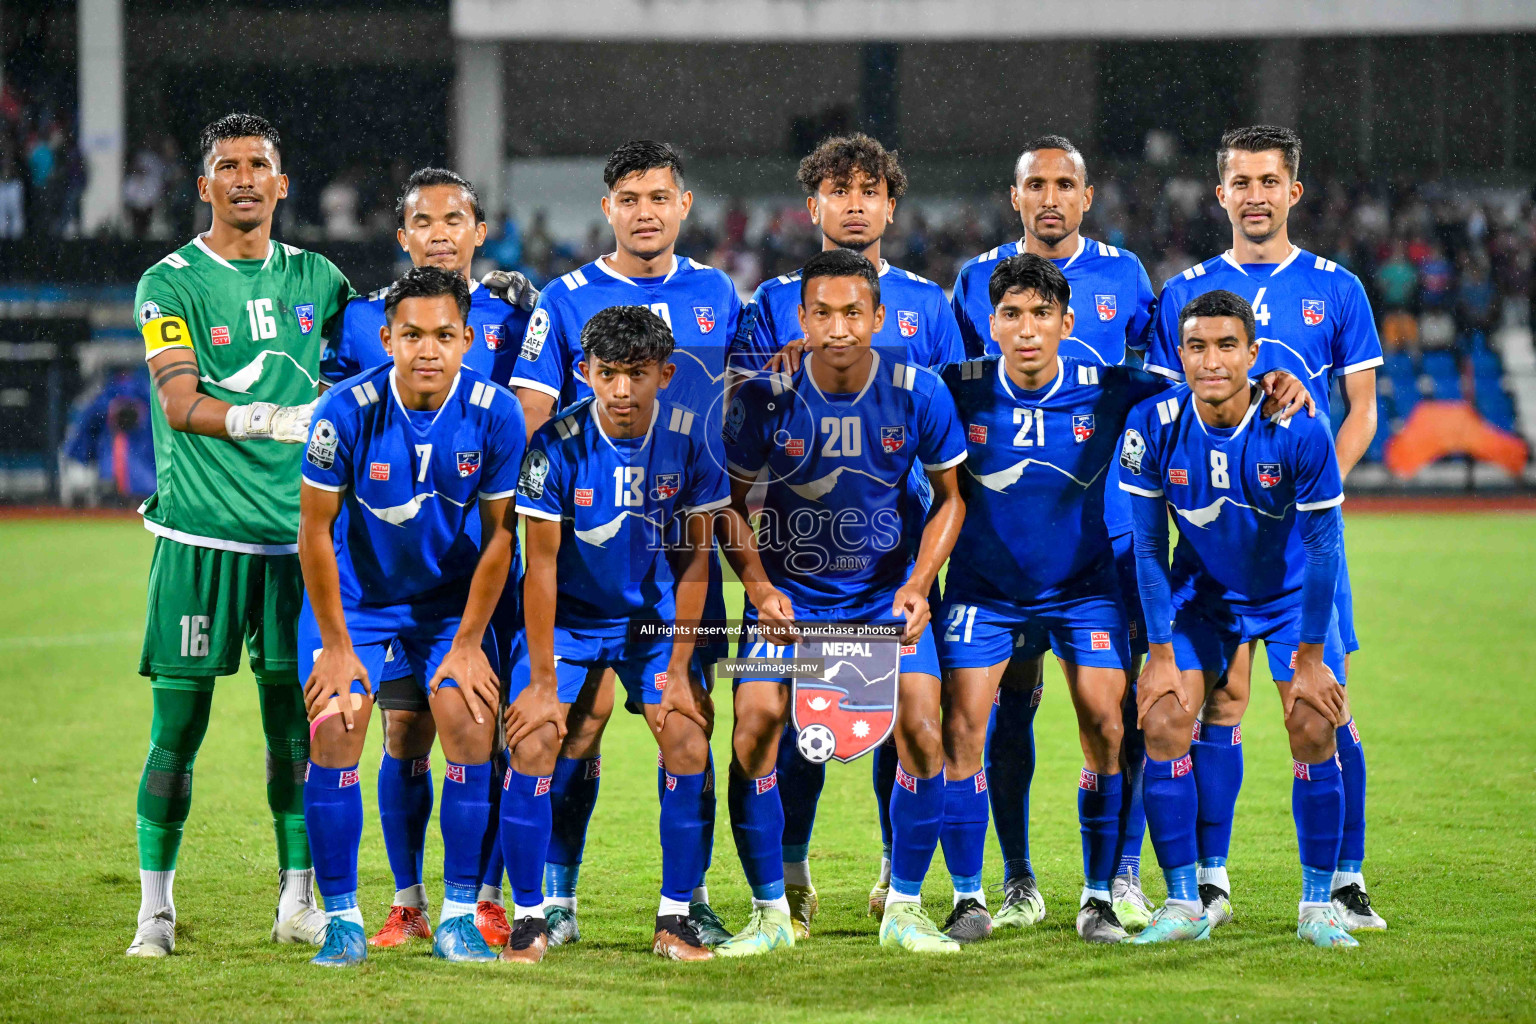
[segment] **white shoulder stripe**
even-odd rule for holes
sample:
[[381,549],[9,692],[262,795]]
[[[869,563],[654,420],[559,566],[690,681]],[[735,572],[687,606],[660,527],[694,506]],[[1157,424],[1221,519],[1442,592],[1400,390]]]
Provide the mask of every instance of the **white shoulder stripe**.
[[577,416],[571,415],[557,420],[555,426],[556,431],[562,439],[568,439],[580,433],[581,428]]
[[1116,246],[1111,245],[1109,248],[1109,256],[1118,258],[1120,256],[1120,252]]
[[1179,403],[1177,398],[1170,398],[1160,402],[1156,405],[1160,423],[1166,425],[1178,418],[1180,411]]
[[475,381],[470,397],[470,404],[482,408],[489,408],[494,397],[496,388],[481,381]]
[[566,273],[560,277],[560,281],[566,286],[568,290],[574,290],[576,286],[574,279],[570,273]]
[[285,243],[280,243],[285,252],[290,256],[298,256],[303,250],[295,246]]
[[1098,254],[1102,257],[1106,257],[1110,255],[1109,247],[1104,242],[1098,242],[1097,245]]
[[672,410],[668,426],[671,431],[686,434],[690,434],[695,414],[684,408],[675,406]]
[[789,284],[791,279],[788,275],[779,275],[776,279],[779,284]]
[[366,381],[352,387],[351,391],[359,406],[365,406],[379,402],[379,395],[372,381]]
[[898,363],[893,366],[892,384],[910,391],[914,387],[916,376],[916,370],[914,366]]
[[188,261],[183,257],[176,253],[171,253],[159,261],[178,269],[188,267]]
[[1089,365],[1080,365],[1078,368],[1078,383],[1081,385],[1095,385],[1099,384],[1099,376],[1097,367]]
[[583,286],[588,283],[581,269],[579,268],[572,271],[571,276],[576,283],[576,286]]

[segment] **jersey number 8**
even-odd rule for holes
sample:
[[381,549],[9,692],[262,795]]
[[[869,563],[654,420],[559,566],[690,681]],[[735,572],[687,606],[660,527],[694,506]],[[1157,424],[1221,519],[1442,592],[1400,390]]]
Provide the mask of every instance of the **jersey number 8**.
[[1220,489],[1228,489],[1230,485],[1228,470],[1228,461],[1226,453],[1218,450],[1211,450],[1210,455],[1210,477],[1212,487]]

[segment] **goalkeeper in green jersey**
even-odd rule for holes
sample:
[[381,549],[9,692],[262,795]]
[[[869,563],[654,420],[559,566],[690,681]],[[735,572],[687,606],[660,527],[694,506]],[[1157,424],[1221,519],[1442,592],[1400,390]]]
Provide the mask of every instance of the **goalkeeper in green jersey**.
[[135,302],[158,402],[152,405],[158,488],[139,510],[156,540],[149,578],[146,633],[138,671],[152,680],[153,705],[150,744],[137,798],[137,831],[142,897],[130,956],[163,957],[174,947],[175,915],[172,888],[179,847],[192,796],[192,768],[207,726],[215,679],[236,673],[243,641],[255,680],[267,750],[266,786],[276,834],[280,875],[273,941],[320,943],[327,925],[313,898],[313,875],[304,823],[303,786],[308,756],[307,716],[297,671],[296,623],[303,593],[297,551],[300,469],[324,342],[354,292],[340,271],[323,257],[270,239],[273,215],[287,188],[276,130],[261,117],[231,113],[202,131],[199,197],[212,207],[212,228],[152,266],[140,279]]

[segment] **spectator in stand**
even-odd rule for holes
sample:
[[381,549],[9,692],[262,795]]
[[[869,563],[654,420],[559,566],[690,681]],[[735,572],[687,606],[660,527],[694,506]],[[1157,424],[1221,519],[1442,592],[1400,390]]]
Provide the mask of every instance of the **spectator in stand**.
[[334,241],[347,241],[360,239],[363,235],[362,226],[359,219],[359,206],[360,200],[356,173],[349,168],[333,178],[322,191],[319,198],[320,209],[327,239]]
[[132,159],[129,172],[123,182],[124,200],[131,235],[136,238],[149,238],[156,210],[163,198],[165,181],[165,168],[158,154],[147,145],[137,150]]
[[1430,242],[1426,256],[1419,265],[1420,277],[1419,305],[1424,311],[1440,310],[1450,305],[1453,291],[1454,269],[1438,242]]
[[1400,239],[1394,241],[1388,258],[1377,270],[1375,275],[1378,309],[1388,312],[1399,311],[1412,312],[1418,284],[1418,273],[1408,258],[1404,244]]
[[25,187],[23,183],[15,149],[8,136],[0,139],[0,238],[19,239],[25,235]]
[[1458,335],[1464,339],[1474,332],[1481,332],[1485,336],[1497,326],[1498,304],[1485,257],[1479,252],[1462,259],[1462,269],[1457,288],[1455,312]]

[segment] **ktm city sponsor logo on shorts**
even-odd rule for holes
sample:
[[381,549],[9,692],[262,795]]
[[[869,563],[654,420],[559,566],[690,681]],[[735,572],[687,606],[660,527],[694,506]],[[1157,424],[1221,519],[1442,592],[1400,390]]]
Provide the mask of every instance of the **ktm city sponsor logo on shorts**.
[[369,470],[370,479],[377,481],[388,481],[390,476],[390,465],[385,462],[371,462]]
[[1179,778],[1192,773],[1192,762],[1189,753],[1171,762],[1171,773],[1173,778]]
[[1079,788],[1089,792],[1095,792],[1099,791],[1099,775],[1085,768],[1080,771]]
[[1038,707],[1043,699],[1043,683],[1035,687],[1031,694],[1030,707]]
[[211,344],[217,346],[223,346],[231,343],[230,329],[226,326],[216,326],[211,328]]
[[983,793],[987,791],[987,780],[984,768],[974,776],[974,791],[978,794]]
[[547,795],[551,789],[552,781],[552,777],[538,777],[535,784],[533,795],[537,797]]
[[911,656],[917,654],[917,645],[902,645],[900,649],[900,656]]
[[[588,780],[600,778],[602,769],[601,766],[602,758],[599,756],[589,760],[585,769],[584,776]],[[660,759],[658,763],[660,767]]]
[[1356,744],[1360,744],[1361,742],[1360,734],[1354,720],[1351,718],[1348,724],[1348,728],[1353,740]]
[[1168,473],[1169,484],[1188,486],[1188,471],[1182,468],[1171,468]]
[[968,424],[968,438],[971,443],[983,444],[987,443],[988,429],[986,425],[978,424]]
[[665,788],[669,791],[675,790],[677,783],[677,777],[669,773],[665,774]]
[[1289,659],[1289,667],[1294,670],[1297,666],[1297,659],[1298,651],[1291,651]]
[[464,765],[449,763],[445,772],[447,781],[463,784],[466,780],[466,774]]
[[338,781],[338,788],[344,788],[359,785],[359,774],[357,770],[353,769],[341,772]]
[[1090,637],[1092,650],[1108,650],[1112,647],[1110,635],[1107,631],[1092,631]]
[[411,762],[411,776],[414,777],[426,774],[430,772],[431,762],[430,755],[425,755],[415,759]]
[[1192,734],[1192,741],[1199,742],[1202,734],[1202,723],[1198,720],[1196,720],[1193,725]]
[[663,756],[659,750],[658,752],[658,763],[657,761],[658,768],[665,769],[664,758],[664,754]]
[[1233,726],[1231,744],[1233,745],[1238,745],[1242,743],[1241,725]]
[[898,764],[896,779],[897,784],[907,791],[915,794],[917,787],[917,780],[909,774]]
[[655,688],[659,691],[664,689],[667,683],[668,672],[662,671],[654,674],[653,680]]
[[777,784],[777,773],[776,770],[767,776],[754,780],[755,786],[756,794],[760,796],[774,789]]
[[502,787],[504,791],[510,790],[510,785],[513,775],[513,771],[509,766],[504,775]]
[[575,488],[575,505],[589,508],[593,503],[594,488]]
[[1000,703],[1000,698],[1001,688],[999,687],[995,692],[993,702],[994,706],[999,706],[1001,702]]
[[1309,781],[1311,780],[1311,766],[1302,762],[1293,760],[1293,771],[1295,779]]

